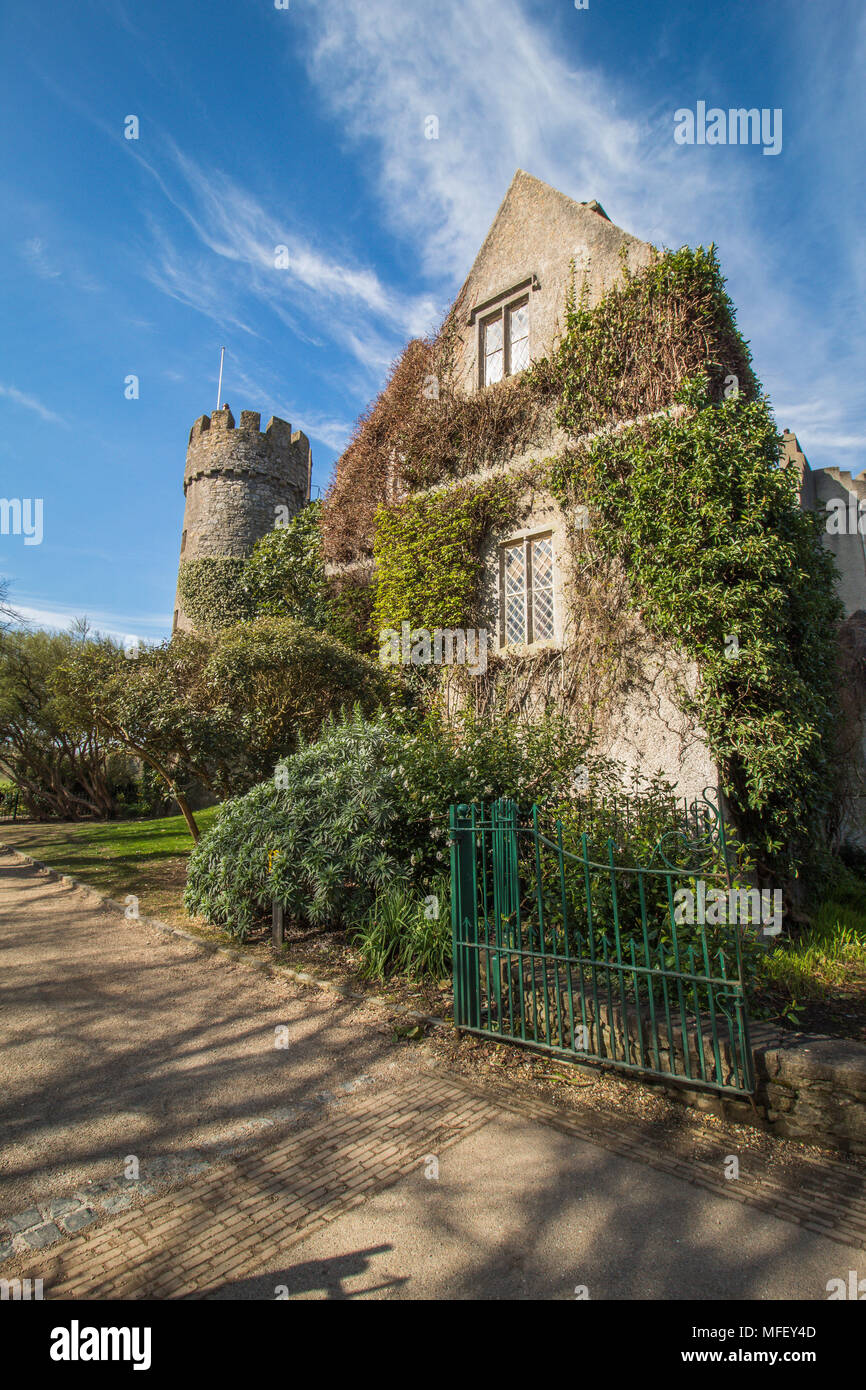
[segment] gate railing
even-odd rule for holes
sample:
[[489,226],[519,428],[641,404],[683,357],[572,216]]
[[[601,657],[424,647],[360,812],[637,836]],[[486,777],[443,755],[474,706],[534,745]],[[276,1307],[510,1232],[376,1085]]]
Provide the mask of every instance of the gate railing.
[[593,1060],[625,1070],[687,1081],[698,1087],[744,1095],[755,1090],[738,926],[685,922],[677,903],[677,891],[700,878],[718,884],[723,896],[731,886],[723,838],[707,835],[701,843],[723,851],[708,868],[682,862],[696,843],[677,832],[660,842],[647,865],[615,864],[613,840],[608,839],[603,856],[581,833],[579,849],[565,849],[562,824],[558,820],[550,836],[540,831],[537,808],[521,823],[514,802],[500,800],[491,805],[451,806],[454,1021],[462,1029],[579,1059]]

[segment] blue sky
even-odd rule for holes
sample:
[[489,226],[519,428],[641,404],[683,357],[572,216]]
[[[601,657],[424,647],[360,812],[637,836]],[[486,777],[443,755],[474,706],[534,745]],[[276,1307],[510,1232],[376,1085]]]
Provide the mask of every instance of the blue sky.
[[[614,222],[639,236],[671,246],[716,242],[742,327],[783,427],[795,428],[813,467],[866,465],[864,187],[866,164],[866,11],[860,1],[688,4],[661,0],[592,0],[584,11],[568,0],[329,0],[209,0],[77,0],[74,5],[5,0],[0,23],[0,220],[3,327],[0,349],[0,495],[44,499],[44,540],[28,547],[21,536],[0,536],[0,572],[12,581],[12,602],[33,622],[57,627],[82,614],[103,631],[153,640],[169,633],[183,508],[182,479],[187,434],[194,417],[214,407],[220,344],[227,345],[224,397],[234,408],[280,414],[312,438],[315,484],[323,489],[355,419],[378,390],[406,338],[435,327],[462,280],[516,168],[521,167],[581,200],[598,198]],[[680,146],[673,139],[675,109],[708,105],[783,109],[782,153],[766,157],[759,146]],[[439,119],[439,140],[424,139],[425,117]],[[139,140],[123,138],[128,115],[139,118]],[[276,245],[289,247],[289,269],[274,266]],[[125,399],[124,381],[139,377],[139,400]]]

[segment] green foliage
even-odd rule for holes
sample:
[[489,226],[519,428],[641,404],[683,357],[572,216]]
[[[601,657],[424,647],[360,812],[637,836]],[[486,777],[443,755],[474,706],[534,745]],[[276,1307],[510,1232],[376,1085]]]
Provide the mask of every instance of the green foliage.
[[332,637],[359,652],[373,649],[368,620],[373,599],[368,586],[330,580],[325,574],[321,529],[321,501],[310,502],[284,526],[277,526],[256,542],[248,559],[199,559],[182,565],[179,580],[179,596],[197,631],[210,636],[243,622],[262,617],[285,618]]
[[517,453],[528,449],[547,429],[555,402],[545,384],[532,385],[526,372],[477,391],[466,392],[459,380],[456,361],[459,321],[452,310],[435,341],[410,341],[380,396],[359,421],[349,445],[341,457],[324,506],[323,529],[327,558],[335,562],[353,561],[372,552],[378,507],[392,503],[395,481],[402,491],[416,491],[505,464]]
[[355,707],[368,715],[388,701],[393,690],[388,675],[379,665],[351,651],[335,638],[288,618],[268,617],[237,625],[222,634],[210,652],[204,673],[205,683],[232,722],[244,756],[246,786],[271,773],[277,759],[295,750],[300,740],[315,738],[326,718]]
[[71,633],[9,631],[0,635],[0,758],[20,788],[26,813],[40,820],[50,816],[73,819],[82,816],[112,817],[118,809],[118,784],[129,776],[128,768],[112,757],[111,745],[102,737],[85,703],[68,699],[53,687],[55,674],[82,646],[80,638]]
[[442,979],[450,974],[452,954],[450,910],[450,880],[443,876],[430,884],[430,893],[422,896],[399,882],[380,893],[365,915],[353,938],[362,956],[362,974],[371,979],[381,979],[393,974],[402,974],[414,978]]
[[[646,914],[648,944],[653,951],[660,945],[674,960],[667,877],[664,873],[617,873],[615,901],[609,872],[592,872],[589,877],[589,914],[587,910],[587,881],[583,861],[583,836],[589,859],[600,866],[612,862],[622,871],[632,867],[658,871],[678,865],[677,886],[695,888],[695,874],[708,878],[713,886],[724,881],[724,858],[715,831],[716,821],[704,818],[699,831],[684,826],[684,804],[675,797],[673,786],[660,774],[647,779],[634,770],[627,793],[609,790],[623,786],[623,769],[609,759],[595,760],[585,794],[564,801],[554,809],[562,830],[563,861],[561,877],[558,858],[548,850],[540,856],[546,917],[560,917],[563,885],[569,908],[569,919],[584,930],[591,919],[597,950],[606,936],[612,950],[618,924],[620,939],[643,950],[643,921]],[[700,944],[699,931],[683,922],[677,929],[677,944],[683,951],[691,944]],[[726,932],[721,931],[718,944],[731,945]],[[535,877],[534,865],[528,865],[528,883]]]
[[373,608],[375,597],[374,586],[366,576],[361,578],[348,574],[328,579],[331,632],[352,649],[366,655],[372,655],[377,649],[372,627]]
[[697,376],[707,377],[713,401],[721,398],[727,376],[736,376],[740,394],[752,399],[759,393],[748,349],[737,331],[733,306],[727,294],[714,247],[667,251],[637,273],[630,272],[624,258],[621,277],[594,308],[587,307],[585,291],[568,302],[564,337],[550,360],[538,362],[529,376],[538,386],[555,387],[560,397],[558,421],[576,437],[610,422],[653,412],[673,403],[685,382]]
[[848,983],[855,975],[862,978],[866,975],[866,911],[857,909],[829,898],[822,903],[809,928],[795,940],[782,942],[762,959],[760,974],[761,982],[783,988],[796,999],[820,999]]
[[363,915],[379,893],[401,882],[419,891],[445,870],[448,842],[448,807],[455,801],[527,794],[565,795],[584,747],[577,733],[558,715],[547,716],[534,725],[492,725],[465,712],[456,725],[447,725],[437,714],[381,713],[371,720],[357,712],[350,718],[327,723],[317,743],[306,744],[277,768],[275,777],[222,807],[217,821],[191,857],[186,897],[188,910],[243,936],[278,898],[293,918],[319,925],[338,925]]
[[321,501],[312,501],[283,527],[276,527],[257,541],[243,571],[242,586],[248,596],[251,609],[257,616],[287,617],[322,631],[329,630],[331,617],[324,568],[320,522]]
[[187,815],[184,789],[191,779],[201,782],[217,799],[246,789],[270,772],[279,758],[293,751],[302,737],[314,737],[326,716],[357,704],[370,711],[389,695],[390,686],[382,670],[333,639],[286,618],[264,618],[236,625],[212,637],[179,633],[168,643],[144,650],[132,661],[108,641],[82,643],[57,673],[56,688],[86,714],[100,733],[138,755],[157,772]]
[[404,620],[414,628],[461,627],[474,625],[483,569],[481,553],[482,540],[490,529],[506,527],[515,510],[516,489],[513,480],[499,478],[478,487],[460,486],[445,493],[414,495],[398,506],[380,509],[377,515],[375,547],[376,571],[376,596],[373,614],[373,630],[398,629]]
[[[650,631],[697,663],[701,679],[696,694],[682,697],[705,731],[741,834],[765,859],[800,859],[818,831],[832,791],[836,664],[835,631],[841,611],[835,595],[833,562],[821,543],[819,519],[798,509],[796,465],[779,463],[780,443],[766,401],[740,398],[712,406],[704,392],[701,408],[593,440],[558,464],[552,486],[564,506],[579,501],[591,508],[594,543],[624,564],[635,600]],[[689,397],[701,399],[692,383]]]
[[243,558],[227,557],[196,558],[181,564],[178,579],[178,595],[184,610],[198,632],[205,634],[218,632],[252,615],[252,609],[243,582],[247,562]]

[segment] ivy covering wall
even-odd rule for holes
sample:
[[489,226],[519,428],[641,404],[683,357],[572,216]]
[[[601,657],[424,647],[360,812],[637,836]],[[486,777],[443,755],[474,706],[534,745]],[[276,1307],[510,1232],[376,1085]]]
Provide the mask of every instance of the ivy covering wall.
[[717,401],[734,394],[754,400],[761,391],[752,369],[750,351],[737,330],[734,308],[727,293],[714,246],[667,252],[639,273],[631,273],[624,258],[621,277],[594,308],[586,306],[585,293],[572,293],[566,308],[566,331],[552,356],[535,364],[528,375],[535,389],[554,393],[558,401],[557,420],[574,436],[617,422],[656,412],[679,400],[686,382],[703,377],[710,400]]
[[[576,290],[566,307],[566,329],[554,352],[511,384],[511,391],[556,402],[556,418],[575,443],[549,470],[548,485],[569,517],[579,503],[591,513],[589,542],[602,561],[620,565],[625,572],[630,603],[653,638],[696,663],[700,677],[696,695],[681,694],[682,704],[701,723],[740,831],[765,863],[801,860],[822,825],[834,787],[838,620],[833,562],[821,542],[820,521],[798,507],[796,466],[781,462],[781,441],[737,325],[714,248],[667,252],[637,275],[627,271],[595,308]],[[496,479],[410,496],[398,506],[381,506],[375,516],[376,593],[373,622],[376,627],[470,625],[476,620],[484,538],[508,528],[517,502],[517,480]],[[401,421],[401,477],[428,482],[436,475],[431,448],[410,451],[444,404],[425,402],[421,393]],[[486,392],[477,393],[474,418],[464,411],[451,419],[450,454],[477,458],[478,441],[460,434],[481,418]],[[440,453],[443,472],[453,468]]]
[[243,580],[246,562],[243,558],[229,557],[204,557],[184,562],[180,568],[178,580],[178,595],[182,606],[197,631],[211,634],[225,629],[240,621],[253,615],[248,596],[243,586]]
[[513,480],[502,477],[473,487],[461,486],[447,491],[414,495],[398,506],[381,508],[377,516],[375,544],[376,573],[373,629],[399,629],[402,622],[409,622],[413,628],[464,627],[476,625],[483,567],[482,546],[487,533],[507,528],[515,511],[519,489]]
[[276,527],[258,540],[247,558],[220,557],[195,559],[182,565],[179,578],[179,596],[198,633],[216,634],[243,620],[264,616],[293,619],[316,631],[335,637],[353,650],[364,653],[373,652],[370,618],[373,596],[368,580],[360,583],[349,577],[326,577],[321,532],[321,501],[309,502],[287,525]]
[[836,598],[833,561],[821,542],[821,519],[798,508],[796,464],[780,462],[780,441],[766,401],[735,398],[714,406],[703,383],[688,393],[700,403],[678,419],[662,419],[594,441],[560,461],[551,480],[556,497],[566,509],[579,501],[590,508],[592,542],[606,555],[623,561],[634,602],[647,629],[664,643],[695,661],[700,677],[696,695],[681,698],[702,727],[742,834],[765,861],[800,857],[819,828],[833,792],[839,604]]

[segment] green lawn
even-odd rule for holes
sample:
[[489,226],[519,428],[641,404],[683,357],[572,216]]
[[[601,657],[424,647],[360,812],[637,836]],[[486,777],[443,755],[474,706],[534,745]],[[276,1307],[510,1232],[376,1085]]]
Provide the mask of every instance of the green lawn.
[[[7,843],[60,871],[79,879],[106,895],[122,901],[128,893],[138,896],[141,912],[176,922],[183,921],[182,897],[188,856],[193,844],[182,815],[146,820],[105,822],[23,823],[0,823],[0,843]],[[196,813],[196,820],[202,833],[210,826],[219,808],[211,807]]]
[[838,872],[826,898],[811,909],[809,925],[782,937],[762,961],[757,993],[772,1015],[785,1017],[791,1025],[810,1031],[846,1036],[866,1043],[866,883],[848,870]]

